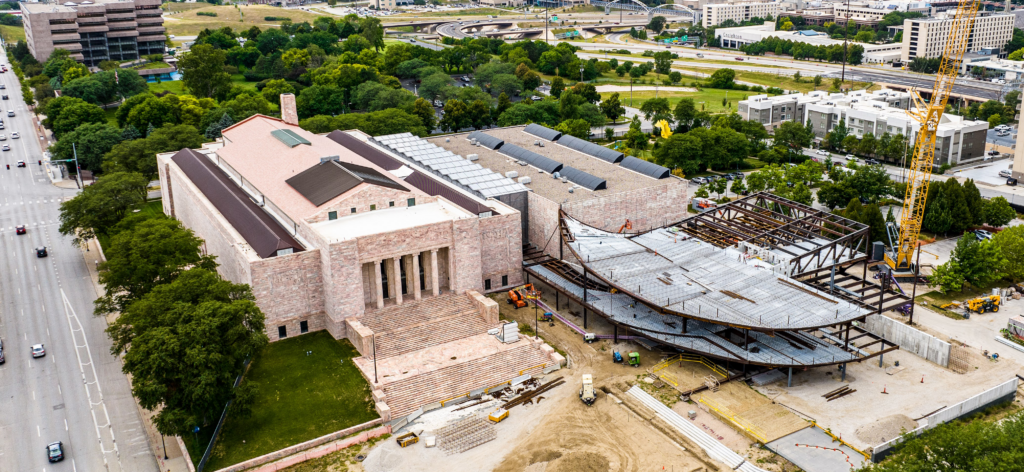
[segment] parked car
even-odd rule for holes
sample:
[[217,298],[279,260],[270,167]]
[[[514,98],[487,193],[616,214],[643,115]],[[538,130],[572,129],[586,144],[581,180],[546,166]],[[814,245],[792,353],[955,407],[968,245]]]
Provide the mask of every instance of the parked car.
[[1006,185],[1011,186],[1015,186],[1018,184],[1018,180],[1015,178],[1008,178],[1006,182]]
[[1005,177],[1007,178],[1012,177],[1012,173],[1009,169],[1005,169],[1000,171],[999,171],[998,175],[1001,177]]
[[705,184],[710,183],[708,179],[704,177],[696,177],[692,179],[691,178],[691,182],[698,184]]
[[969,232],[973,233],[976,238],[980,241],[987,240],[992,240],[992,233],[986,230],[978,229],[979,230],[969,231]]
[[990,156],[996,156],[1000,154],[1000,152],[996,150],[990,150],[986,153]]

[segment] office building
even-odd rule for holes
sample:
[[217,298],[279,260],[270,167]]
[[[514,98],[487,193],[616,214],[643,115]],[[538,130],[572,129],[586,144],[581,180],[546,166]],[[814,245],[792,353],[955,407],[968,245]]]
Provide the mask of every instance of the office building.
[[[906,62],[918,57],[927,58],[936,58],[942,56],[953,21],[954,12],[950,11],[933,18],[905,19],[901,55],[901,61]],[[999,52],[1012,37],[1015,18],[1014,14],[979,12],[968,40],[967,52],[975,52],[989,49]]]
[[781,10],[780,4],[775,2],[767,2],[763,3],[733,3],[707,4],[703,5],[703,11],[702,18],[704,27],[717,26],[728,20],[733,20],[738,24],[756,17],[763,19],[769,17],[776,18]]
[[108,0],[76,0],[60,4],[50,3],[21,3],[26,40],[29,50],[38,61],[45,62],[55,49],[65,49],[71,53],[71,57],[91,67],[107,60],[118,61],[133,60],[151,54],[162,54],[165,50],[165,31],[159,0],[112,1]]

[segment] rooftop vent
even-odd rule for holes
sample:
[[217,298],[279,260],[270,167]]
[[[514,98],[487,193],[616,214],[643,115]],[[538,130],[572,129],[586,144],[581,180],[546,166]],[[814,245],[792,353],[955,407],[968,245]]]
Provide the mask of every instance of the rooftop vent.
[[329,156],[320,158],[321,163],[329,161],[336,161],[340,159],[340,156],[335,155],[337,156]]
[[523,176],[525,177],[521,177],[516,181],[521,184],[528,184],[532,182],[532,181],[531,177],[527,176]]
[[506,177],[514,179],[518,177],[518,172],[516,171],[508,171],[510,172],[506,172],[505,175]]
[[472,162],[478,160],[479,158],[477,154],[469,154],[467,157],[468,160]]

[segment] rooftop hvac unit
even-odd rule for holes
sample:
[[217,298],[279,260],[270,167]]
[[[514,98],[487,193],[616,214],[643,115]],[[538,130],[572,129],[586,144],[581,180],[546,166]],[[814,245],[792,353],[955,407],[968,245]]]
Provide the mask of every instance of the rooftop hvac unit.
[[574,193],[574,187],[570,187],[568,190],[569,193]]
[[518,177],[518,172],[516,171],[508,171],[510,172],[506,172],[505,175],[507,178],[511,178],[513,179]]
[[523,176],[518,179],[518,183],[523,184],[530,184],[532,181],[531,177],[527,176]]
[[553,173],[552,176],[554,179],[558,179],[560,177],[560,173],[556,171],[556,172]]
[[534,145],[536,146],[540,146],[541,142],[539,140],[535,140]]
[[521,166],[525,166],[528,164],[524,161],[518,161],[518,164]]
[[467,157],[468,160],[473,161],[475,161],[479,159],[478,154],[468,154]]
[[539,145],[539,147],[545,147],[544,143],[542,142],[540,142]]
[[475,138],[469,138],[471,145],[476,145],[477,141]]
[[450,142],[450,138],[445,138],[445,142],[447,143]]
[[565,177],[561,177],[561,181],[564,183],[565,183],[569,180]]

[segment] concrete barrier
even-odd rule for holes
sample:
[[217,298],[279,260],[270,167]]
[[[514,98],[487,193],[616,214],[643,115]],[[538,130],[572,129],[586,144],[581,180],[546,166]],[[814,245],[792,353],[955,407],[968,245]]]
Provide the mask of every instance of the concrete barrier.
[[867,316],[863,327],[868,331],[900,346],[900,350],[907,351],[943,367],[948,367],[951,348],[951,344],[914,328],[882,315]]
[[[382,419],[375,420],[348,428],[295,445],[227,467],[215,472],[239,472],[258,467],[257,471],[274,471],[339,450],[381,435],[391,432],[391,428],[386,425],[369,432],[362,431],[381,425]],[[326,448],[319,449],[314,453],[299,454],[311,449],[333,442],[338,441]],[[351,438],[345,437],[358,432],[363,432]],[[277,462],[285,458],[289,460]],[[347,438],[342,441],[337,440]],[[288,465],[283,465],[286,461]],[[259,467],[265,465],[268,467]]]

